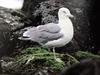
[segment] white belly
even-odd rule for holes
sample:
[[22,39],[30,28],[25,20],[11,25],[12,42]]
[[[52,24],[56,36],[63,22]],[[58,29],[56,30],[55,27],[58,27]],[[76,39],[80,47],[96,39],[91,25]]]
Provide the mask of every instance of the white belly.
[[59,39],[57,40],[50,41],[45,44],[46,47],[60,47],[64,46],[72,40],[73,36],[73,32],[69,34],[65,33],[67,34],[65,35]]

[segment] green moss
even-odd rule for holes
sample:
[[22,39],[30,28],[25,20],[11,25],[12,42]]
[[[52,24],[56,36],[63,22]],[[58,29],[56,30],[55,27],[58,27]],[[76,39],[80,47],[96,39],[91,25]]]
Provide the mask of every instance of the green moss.
[[97,55],[87,51],[86,52],[82,51],[79,51],[75,53],[75,55],[77,59],[90,58],[91,57],[100,58],[100,55]]
[[51,68],[56,71],[62,70],[64,68],[65,64],[64,62],[60,62],[54,61],[52,62],[51,60],[51,63],[50,68]]
[[[64,61],[60,62],[59,62],[54,59],[54,55],[53,52],[49,52],[47,49],[39,47],[35,47],[31,48],[28,48],[22,51],[23,54],[21,55],[16,56],[16,58],[17,62],[21,64],[26,63],[23,65],[30,64],[36,64],[37,66],[38,67],[43,65],[45,67],[49,67],[54,70],[57,71],[62,69],[63,67],[64,69],[64,63],[65,65]],[[60,54],[58,53],[56,53],[56,57],[60,59],[61,61]]]

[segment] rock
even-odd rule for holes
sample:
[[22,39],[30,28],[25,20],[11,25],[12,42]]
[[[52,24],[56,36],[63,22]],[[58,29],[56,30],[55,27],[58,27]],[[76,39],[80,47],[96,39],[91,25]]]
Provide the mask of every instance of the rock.
[[100,36],[98,35],[100,31],[99,24],[100,23],[99,20],[99,14],[100,14],[98,10],[99,8],[98,9],[99,4],[98,0],[95,0],[91,2],[92,7],[90,8],[92,8],[90,12],[89,11],[89,16],[91,28],[92,35],[92,39],[94,39],[93,42],[93,43],[95,47],[94,50],[95,48],[94,52],[96,52],[100,51]]
[[[10,57],[2,57],[0,60],[0,64],[1,72],[0,73],[4,73],[8,71],[9,72],[11,70],[15,63],[15,59]],[[14,69],[14,68],[13,67],[13,69]]]
[[17,39],[17,36],[21,35],[20,34],[20,33],[19,29],[23,27],[26,20],[25,20],[23,24],[23,21],[25,19],[21,20],[21,18],[25,18],[23,17],[25,16],[18,11],[5,8],[1,7],[0,8],[0,57],[6,55],[11,54],[16,46],[17,42],[16,43]]
[[87,58],[89,59],[85,59],[80,62],[81,63],[74,64],[70,67],[69,68],[65,68],[60,75],[99,75],[100,73],[100,59],[98,58]]
[[3,55],[8,54],[12,48],[10,47],[9,47],[11,43],[10,40],[11,33],[10,30],[9,23],[8,25],[5,21],[4,23],[4,20],[0,19],[0,57]]

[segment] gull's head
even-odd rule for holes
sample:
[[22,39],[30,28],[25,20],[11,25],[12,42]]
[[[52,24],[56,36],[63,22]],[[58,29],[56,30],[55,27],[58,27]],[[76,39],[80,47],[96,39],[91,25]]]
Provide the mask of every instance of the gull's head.
[[58,14],[60,16],[65,17],[63,16],[70,17],[75,17],[69,12],[71,11],[67,8],[63,8],[65,7],[61,8],[60,7]]

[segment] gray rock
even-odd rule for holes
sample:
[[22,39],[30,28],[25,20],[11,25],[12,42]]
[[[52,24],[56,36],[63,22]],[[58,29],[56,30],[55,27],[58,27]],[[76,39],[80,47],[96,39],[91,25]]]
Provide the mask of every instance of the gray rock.
[[99,75],[100,73],[100,58],[87,58],[89,59],[85,59],[80,62],[81,63],[74,64],[68,68],[66,68],[62,71],[60,75]]
[[0,8],[0,57],[6,55],[11,54],[16,46],[16,43],[18,43],[14,41],[18,41],[15,39],[18,37],[15,37],[19,35],[19,31],[18,33],[16,32],[20,30],[17,30],[24,26],[24,24],[25,23],[21,22],[21,17],[22,19],[24,15],[23,15],[18,11],[5,8],[1,7]]

